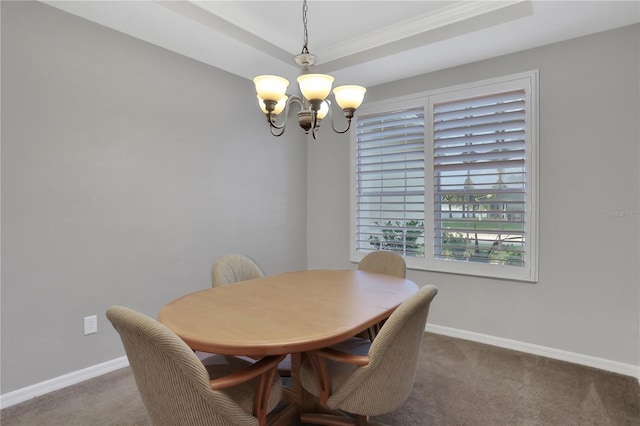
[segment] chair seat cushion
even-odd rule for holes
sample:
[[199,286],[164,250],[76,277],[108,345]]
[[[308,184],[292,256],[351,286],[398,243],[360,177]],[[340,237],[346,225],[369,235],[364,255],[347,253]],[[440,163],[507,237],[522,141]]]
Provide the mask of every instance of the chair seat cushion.
[[[201,360],[207,370],[211,379],[220,378],[247,367],[251,365],[252,363],[234,356],[214,355]],[[249,381],[220,391],[225,393],[249,414],[253,414],[254,404],[259,377]],[[267,412],[271,411],[279,404],[282,394],[282,383],[279,376],[275,373],[267,406]]]

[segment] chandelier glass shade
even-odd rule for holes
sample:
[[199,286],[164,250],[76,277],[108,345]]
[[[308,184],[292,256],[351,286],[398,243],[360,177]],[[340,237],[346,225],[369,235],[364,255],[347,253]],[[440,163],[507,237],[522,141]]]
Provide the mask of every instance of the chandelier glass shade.
[[331,102],[328,98],[335,78],[330,75],[310,73],[309,67],[315,64],[317,58],[309,52],[307,46],[308,41],[307,26],[307,1],[303,0],[303,9],[304,41],[302,52],[294,58],[296,63],[303,67],[301,75],[297,77],[298,86],[302,97],[295,95],[286,95],[289,81],[283,77],[272,75],[258,75],[253,80],[255,85],[259,106],[266,116],[271,132],[274,136],[281,136],[285,130],[289,109],[293,103],[299,104],[298,123],[306,133],[311,132],[315,140],[321,122],[327,115],[331,115],[331,127],[337,133],[344,133],[348,131],[356,109],[362,104],[366,90],[364,87],[355,85],[343,85],[333,89],[335,101],[342,110],[347,121],[347,127],[343,130],[336,130],[331,112]]
[[299,86],[301,92],[306,99],[310,101],[315,100],[324,100],[329,95],[334,79],[332,76],[324,74],[302,74],[297,79]]

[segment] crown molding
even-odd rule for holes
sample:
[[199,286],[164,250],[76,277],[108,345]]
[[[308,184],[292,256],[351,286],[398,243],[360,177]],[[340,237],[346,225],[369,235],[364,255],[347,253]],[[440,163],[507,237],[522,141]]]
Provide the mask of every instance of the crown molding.
[[318,49],[314,52],[324,63],[347,57],[351,55],[388,44],[442,27],[502,9],[518,3],[528,2],[531,0],[493,0],[487,1],[457,2],[434,11],[391,25],[380,28],[371,32],[367,32],[324,49]]

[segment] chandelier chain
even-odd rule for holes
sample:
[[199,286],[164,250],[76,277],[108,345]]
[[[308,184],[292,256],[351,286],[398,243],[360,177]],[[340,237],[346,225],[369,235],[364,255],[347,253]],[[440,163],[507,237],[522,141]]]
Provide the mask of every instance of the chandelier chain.
[[308,40],[307,19],[307,13],[308,9],[307,0],[303,0],[303,7],[302,16],[304,31],[303,47],[301,53],[304,54],[309,54],[308,45]]

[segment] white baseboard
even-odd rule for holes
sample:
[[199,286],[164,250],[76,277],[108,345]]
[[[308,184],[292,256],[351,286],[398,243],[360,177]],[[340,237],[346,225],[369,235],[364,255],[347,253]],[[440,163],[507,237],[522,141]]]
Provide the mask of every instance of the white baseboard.
[[426,331],[434,333],[504,348],[568,362],[587,366],[628,376],[634,377],[640,381],[640,366],[628,364],[567,351],[513,340],[442,326],[431,324],[427,324]]
[[68,386],[123,368],[129,365],[127,356],[119,358],[89,367],[73,372],[5,394],[0,395],[0,408],[4,409],[8,407]]

